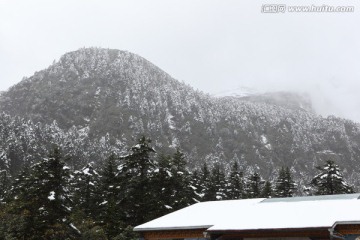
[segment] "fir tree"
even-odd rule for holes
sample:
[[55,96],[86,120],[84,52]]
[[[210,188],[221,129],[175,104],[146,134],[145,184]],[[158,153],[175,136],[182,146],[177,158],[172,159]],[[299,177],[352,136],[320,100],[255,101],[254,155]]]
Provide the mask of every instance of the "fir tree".
[[155,197],[157,200],[157,205],[159,206],[156,212],[156,215],[161,216],[173,211],[173,191],[174,181],[173,176],[171,172],[171,157],[167,155],[160,155],[158,162],[158,168],[154,171],[155,173],[153,179]]
[[315,195],[326,195],[339,194],[352,193],[353,191],[352,187],[347,184],[342,175],[339,167],[335,162],[331,160],[327,160],[324,166],[318,166],[317,168],[320,173],[318,174],[312,179],[311,184],[315,189]]
[[156,217],[156,213],[158,206],[158,202],[156,199],[152,182],[156,168],[156,166],[150,155],[156,151],[150,146],[151,140],[144,137],[142,137],[135,146],[131,147],[131,153],[127,156],[121,159],[122,163],[119,169],[119,174],[122,183],[123,203],[123,208],[126,212],[126,222],[132,226],[135,226]]
[[194,202],[195,195],[194,191],[191,187],[191,177],[189,172],[186,167],[187,162],[183,153],[179,150],[178,148],[176,152],[173,156],[171,160],[171,173],[173,194],[172,196],[173,204],[172,206],[174,210],[177,210],[190,205]]
[[10,180],[8,174],[9,173],[5,170],[0,170],[0,206],[3,203],[5,203],[7,195],[8,195],[8,191],[10,187]]
[[138,233],[137,233],[133,231],[133,227],[129,226],[125,228],[122,233],[117,236],[114,238],[112,239],[115,240],[138,240],[139,238]]
[[[36,216],[36,209],[32,209],[33,205],[31,199],[31,192],[27,190],[31,188],[32,182],[30,176],[30,167],[26,166],[18,175],[14,182],[13,186],[10,191],[10,195],[5,208],[3,209],[2,220],[1,225],[3,226],[4,238],[5,240],[5,235],[12,239],[30,239],[36,225],[34,227],[34,219]],[[27,200],[26,197],[30,197]]]
[[122,219],[124,219],[123,211],[121,208],[120,201],[121,197],[120,192],[120,184],[119,180],[116,175],[117,173],[116,159],[115,155],[111,155],[106,161],[105,165],[102,169],[100,174],[101,178],[99,186],[100,199],[98,204],[99,212],[99,217],[100,224],[103,228],[106,234],[109,239],[121,233]]
[[210,201],[214,200],[214,196],[212,196],[208,193],[210,192],[209,188],[211,184],[210,173],[208,167],[206,163],[204,163],[202,168],[201,169],[201,174],[198,189],[199,187],[200,196],[202,197],[201,200],[202,201]]
[[95,219],[98,214],[98,205],[100,200],[98,194],[99,184],[99,180],[100,176],[94,168],[93,163],[89,163],[80,170],[74,172],[74,176],[72,180],[73,204],[75,209],[84,212],[85,217],[91,218]]
[[68,189],[69,181],[69,169],[65,164],[58,148],[56,146],[50,155],[31,167],[30,171],[23,171],[17,180],[18,186],[13,189],[14,198],[13,207],[10,211],[12,214],[23,215],[27,217],[23,220],[25,233],[20,237],[28,239],[59,239],[74,238],[81,233],[79,232],[70,221],[69,217],[71,212],[71,202]]
[[257,172],[255,172],[249,176],[247,181],[246,196],[248,198],[257,198],[261,197],[262,188],[264,184],[264,182],[261,177]]
[[215,164],[212,169],[210,179],[210,183],[208,187],[208,191],[207,194],[210,198],[212,200],[223,200],[227,199],[227,195],[226,193],[227,187],[227,183],[224,172],[220,165],[221,164]]
[[295,188],[295,183],[292,178],[290,170],[288,167],[282,167],[279,172],[279,174],[275,184],[276,184],[275,191],[275,196],[278,197],[292,197],[295,191],[296,187]]
[[196,169],[191,173],[190,187],[193,191],[195,195],[194,197],[194,201],[197,202],[198,202],[202,201],[203,197],[202,191],[201,180],[201,173],[200,175],[199,170]]
[[261,197],[265,198],[269,198],[272,197],[273,193],[272,185],[271,182],[267,181],[266,181],[264,186],[261,192]]
[[239,199],[243,198],[243,192],[244,186],[243,173],[239,171],[239,166],[237,161],[235,161],[231,168],[231,170],[229,178],[228,191],[227,190],[228,198],[231,199]]

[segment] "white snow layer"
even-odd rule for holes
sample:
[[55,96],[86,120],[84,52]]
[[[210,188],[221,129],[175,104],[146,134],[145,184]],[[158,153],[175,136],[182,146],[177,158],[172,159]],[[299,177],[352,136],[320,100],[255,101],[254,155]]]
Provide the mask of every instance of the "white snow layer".
[[52,190],[49,194],[48,198],[50,201],[55,200],[55,192],[53,191]]
[[238,210],[241,212],[246,210],[250,206],[257,203],[264,199],[248,199],[244,200],[216,201],[198,203],[180,210],[174,212],[149,222],[142,225],[136,227],[135,230],[167,229],[195,228],[207,228],[213,226],[220,216],[226,216],[226,212],[235,212],[228,208],[230,208],[238,203]]
[[90,169],[89,168],[85,168],[83,171],[84,174],[86,175],[90,175],[91,177],[91,174],[89,172]]
[[140,231],[163,229],[183,229],[208,228],[209,231],[214,230],[245,230],[268,229],[300,228],[323,227],[331,227],[335,222],[342,221],[360,221],[360,211],[353,209],[360,209],[360,200],[358,200],[359,194],[352,194],[345,197],[334,195],[338,197],[305,197],[277,199],[270,199],[266,200],[262,198],[254,199],[219,201],[206,202],[198,203],[136,227],[135,230]]

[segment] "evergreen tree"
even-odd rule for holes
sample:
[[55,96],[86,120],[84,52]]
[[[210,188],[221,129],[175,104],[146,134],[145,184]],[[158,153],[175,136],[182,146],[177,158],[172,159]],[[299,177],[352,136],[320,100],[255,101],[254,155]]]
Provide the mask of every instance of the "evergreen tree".
[[156,217],[156,212],[158,207],[158,203],[154,190],[153,182],[152,182],[156,168],[154,160],[149,156],[153,153],[155,153],[154,149],[150,146],[151,140],[144,137],[142,137],[135,146],[131,147],[131,152],[128,156],[121,158],[122,163],[119,169],[119,175],[121,179],[122,187],[121,187],[123,195],[123,208],[126,212],[126,222],[132,227],[150,220]]
[[254,173],[250,175],[247,181],[246,196],[248,198],[257,198],[261,197],[262,188],[264,184],[264,182],[261,177],[257,172],[254,172]]
[[223,200],[227,199],[227,195],[226,192],[227,188],[227,184],[224,172],[219,164],[215,164],[213,167],[211,172],[209,186],[208,185],[207,190],[206,194],[210,200]]
[[183,153],[179,149],[178,148],[176,152],[173,156],[171,160],[171,168],[172,188],[173,192],[172,197],[173,202],[171,207],[175,210],[177,210],[190,205],[194,202],[195,195],[194,191],[191,187],[191,176],[189,172],[186,167],[187,162]]
[[202,201],[203,197],[202,190],[201,179],[201,175],[197,169],[195,169],[191,174],[190,187],[193,191],[195,195],[194,197],[194,201],[197,202],[198,202]]
[[339,194],[352,193],[353,191],[352,187],[347,184],[342,175],[339,166],[335,162],[331,160],[327,160],[324,166],[318,166],[319,173],[312,179],[311,184],[315,189],[315,195],[326,195]]
[[158,208],[155,215],[161,216],[173,211],[173,193],[174,181],[173,176],[171,172],[171,157],[167,155],[160,155],[158,162],[158,168],[154,171],[155,173],[153,178],[153,182],[154,192],[156,196]]
[[23,171],[17,180],[17,187],[13,189],[14,199],[10,213],[25,217],[22,218],[24,232],[21,233],[21,237],[17,232],[17,237],[28,239],[64,239],[75,238],[80,233],[70,221],[69,216],[71,212],[71,202],[68,189],[69,181],[69,169],[65,164],[58,148],[56,146],[48,158],[43,159],[38,163],[32,166],[29,171]]
[[0,206],[3,203],[5,203],[7,195],[8,195],[8,191],[10,186],[10,180],[8,174],[9,173],[5,170],[0,170]]
[[[8,200],[6,205],[3,209],[1,223],[3,234],[4,234],[3,239],[6,239],[5,236],[11,239],[31,239],[31,235],[34,231],[33,220],[35,218],[35,214],[31,212],[32,208],[32,202],[30,198],[30,193],[26,193],[31,186],[30,175],[30,167],[26,166],[19,174],[15,180],[13,186],[10,191],[10,196]],[[25,199],[26,196],[29,196],[28,200]]]
[[106,161],[105,165],[102,170],[100,174],[101,178],[99,186],[100,199],[98,205],[99,211],[99,215],[98,219],[105,232],[108,238],[110,239],[121,233],[122,221],[125,217],[123,214],[123,210],[121,207],[121,202],[120,187],[121,185],[116,175],[117,173],[117,168],[116,159],[115,155],[111,155]]
[[209,188],[211,184],[210,173],[208,167],[206,163],[204,163],[202,168],[201,169],[201,174],[198,189],[199,187],[200,196],[202,197],[201,200],[202,201],[210,201],[214,200],[214,196],[212,196],[208,193],[210,192]]
[[290,170],[288,167],[282,167],[279,172],[279,174],[275,184],[276,184],[275,191],[275,196],[278,197],[292,197],[296,189],[295,184],[295,183],[292,178]]
[[112,239],[115,240],[138,240],[139,238],[138,233],[137,233],[133,231],[133,227],[129,226],[125,228],[123,232],[114,238]]
[[93,163],[89,163],[79,171],[75,171],[72,180],[73,204],[75,209],[83,212],[85,216],[84,217],[96,219],[98,212],[98,205],[100,200],[98,194],[99,184],[99,180],[100,176],[94,168]]
[[271,182],[267,181],[266,181],[261,193],[261,197],[265,198],[269,198],[272,197],[273,193],[272,185]]
[[230,199],[239,199],[243,198],[243,192],[244,186],[243,173],[239,171],[239,166],[237,161],[235,161],[231,168],[231,172],[230,172],[228,188],[227,192],[229,200]]

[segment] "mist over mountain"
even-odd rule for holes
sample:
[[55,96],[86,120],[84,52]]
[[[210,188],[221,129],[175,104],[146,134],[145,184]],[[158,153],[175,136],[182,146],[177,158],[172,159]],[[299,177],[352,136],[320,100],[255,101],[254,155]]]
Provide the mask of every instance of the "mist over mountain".
[[85,48],[64,55],[50,66],[23,80],[2,94],[0,98],[0,111],[4,112],[0,117],[0,149],[2,162],[0,168],[9,168],[14,174],[21,166],[34,161],[53,143],[60,145],[68,156],[75,157],[74,167],[80,166],[88,161],[100,161],[112,152],[119,154],[130,146],[140,135],[150,136],[158,152],[170,152],[179,147],[185,152],[190,162],[190,166],[200,166],[203,162],[220,163],[226,168],[232,161],[238,161],[244,171],[258,171],[266,178],[273,178],[281,166],[289,166],[300,184],[305,183],[311,178],[315,167],[328,158],[335,159],[345,170],[346,178],[355,185],[359,179],[360,139],[360,125],[349,120],[333,117],[323,118],[314,112],[310,102],[306,96],[287,92],[258,94],[242,97],[215,97],[195,90],[190,86],[178,81],[144,58],[128,52],[110,49],[94,48]]

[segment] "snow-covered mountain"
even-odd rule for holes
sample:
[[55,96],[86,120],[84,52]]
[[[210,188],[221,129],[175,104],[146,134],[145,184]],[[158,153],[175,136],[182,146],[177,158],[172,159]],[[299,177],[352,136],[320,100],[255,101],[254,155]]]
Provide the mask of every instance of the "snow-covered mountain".
[[238,86],[230,89],[217,92],[213,94],[212,95],[216,97],[246,97],[259,94],[259,92],[254,89],[247,87]]
[[[360,152],[360,125],[351,121],[334,117],[324,118],[315,114],[311,109],[311,104],[303,97],[288,93],[261,94],[244,97],[215,97],[195,90],[191,87],[176,80],[146,59],[131,53],[117,50],[96,48],[85,48],[64,55],[52,65],[17,84],[1,95],[0,110],[7,114],[0,115],[0,148],[2,158],[7,160],[7,165],[21,165],[28,161],[36,161],[37,152],[52,143],[60,144],[69,155],[75,155],[80,163],[88,161],[101,161],[104,156],[112,151],[119,152],[134,143],[135,139],[143,134],[151,137],[158,152],[168,152],[178,147],[184,150],[188,156],[192,166],[197,166],[205,161],[210,163],[219,162],[225,165],[233,161],[239,161],[243,169],[249,171],[257,170],[265,177],[272,177],[280,166],[290,166],[296,178],[306,181],[312,176],[315,166],[322,164],[323,159],[334,158],[346,171],[347,178],[353,183],[358,179]],[[12,154],[21,150],[21,154],[17,153],[16,164]]]
[[279,106],[295,110],[299,109],[300,111],[301,109],[306,111],[313,112],[314,110],[312,106],[311,100],[309,95],[303,93],[287,92],[269,92],[271,93],[254,94],[242,97],[241,100],[245,100],[253,102],[270,104],[271,105]]

